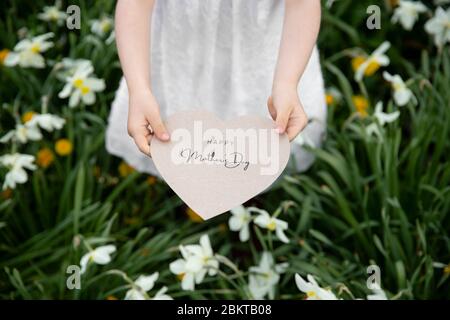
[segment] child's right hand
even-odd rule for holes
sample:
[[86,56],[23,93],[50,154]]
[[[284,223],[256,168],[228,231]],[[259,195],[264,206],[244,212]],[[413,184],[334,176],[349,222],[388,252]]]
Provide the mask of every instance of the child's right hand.
[[160,114],[159,106],[154,96],[150,90],[141,90],[141,91],[130,93],[129,97],[128,128],[128,133],[133,139],[140,151],[147,155],[150,155],[150,142],[154,134],[160,141],[167,141],[171,138],[162,121]]

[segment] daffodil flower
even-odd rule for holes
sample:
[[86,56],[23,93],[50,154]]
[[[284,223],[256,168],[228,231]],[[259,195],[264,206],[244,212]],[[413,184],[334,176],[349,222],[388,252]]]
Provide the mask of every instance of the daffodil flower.
[[307,276],[307,281],[305,281],[299,274],[295,274],[295,280],[296,284],[299,290],[306,294],[307,297],[306,300],[338,300],[337,298],[331,290],[327,290],[319,286],[313,276],[309,274]]
[[445,11],[442,7],[438,7],[435,12],[434,17],[427,21],[425,25],[425,30],[430,34],[434,36],[434,41],[437,47],[442,47],[445,43],[450,42],[450,8]]
[[43,12],[38,14],[38,18],[44,21],[51,22],[55,22],[59,25],[62,25],[64,21],[65,21],[67,17],[66,13],[60,10],[58,6],[46,6],[43,8]]
[[203,280],[205,274],[203,271],[203,266],[201,258],[197,256],[188,253],[184,247],[180,245],[179,249],[181,253],[182,258],[175,261],[170,264],[170,271],[175,274],[180,276],[182,280],[181,286],[183,290],[195,290],[195,284],[200,284]]
[[401,112],[397,111],[390,113],[385,113],[381,110],[383,110],[383,104],[382,102],[378,102],[375,107],[375,111],[373,115],[378,121],[379,122],[381,126],[383,126],[387,123],[389,123],[393,122],[398,119],[399,115],[400,117],[400,113]]
[[117,248],[113,245],[104,245],[106,246],[101,246],[89,251],[89,252],[82,256],[81,260],[80,261],[81,273],[83,274],[86,270],[89,263],[92,262],[101,265],[105,265],[111,262],[111,254],[115,252]]
[[377,283],[374,288],[371,289],[373,293],[369,295],[367,295],[367,300],[388,300],[388,299],[385,292],[381,288]]
[[10,131],[1,138],[0,139],[0,143],[6,143],[12,139],[16,139],[18,141],[23,144],[29,141],[37,141],[42,139],[42,135],[39,127],[45,130],[50,132],[56,129],[61,129],[65,122],[65,120],[58,116],[46,113],[48,114],[34,114],[31,119],[24,124],[18,123],[15,129]]
[[364,96],[360,95],[356,95],[352,96],[352,101],[355,107],[357,113],[356,113],[359,117],[364,118],[368,115],[367,110],[369,106],[369,101]]
[[57,71],[58,71],[57,75],[58,79],[62,81],[67,82],[69,78],[73,77],[78,70],[87,70],[93,74],[94,69],[93,65],[91,61],[87,59],[78,59],[64,58],[54,66]]
[[342,99],[342,94],[338,89],[334,87],[331,87],[326,90],[326,102],[328,106],[333,105],[339,103]]
[[267,229],[270,231],[275,231],[276,234],[279,240],[285,243],[289,243],[289,240],[285,234],[284,231],[288,229],[288,223],[284,221],[271,216],[270,216],[268,212],[264,210],[252,207],[247,209],[251,212],[259,213],[259,216],[256,217],[254,221],[259,227]]
[[201,236],[199,243],[199,245],[189,245],[185,246],[186,250],[191,254],[200,257],[202,260],[203,266],[207,271],[210,276],[216,275],[219,264],[219,262],[215,259],[213,250],[212,249],[209,238],[207,234]]
[[273,257],[271,253],[267,252],[263,252],[259,265],[257,266],[250,267],[249,272],[249,283],[248,288],[251,294],[253,299],[263,299],[267,294],[270,299],[274,299],[275,292],[275,288],[279,281],[281,273],[284,273],[288,266],[288,263],[277,264],[275,265]]
[[42,135],[38,127],[34,124],[28,124],[30,123],[23,124],[17,123],[15,129],[10,131],[3,136],[0,140],[1,143],[5,143],[9,141],[14,139],[18,141],[23,144],[29,141],[29,140],[33,141],[37,141],[42,139]]
[[387,41],[385,41],[370,55],[366,58],[364,60],[357,68],[355,74],[355,80],[359,82],[363,79],[364,74],[369,67],[373,69],[375,65],[377,70],[381,66],[385,66],[389,65],[390,59],[385,53],[390,47],[390,43]]
[[46,51],[53,46],[52,42],[47,40],[53,37],[54,33],[47,33],[42,35],[35,37],[31,39],[26,39],[22,40],[14,46],[14,51],[9,53],[5,59],[4,64],[7,66],[13,66],[18,65],[24,67],[45,68],[45,62],[44,57],[40,54]]
[[377,136],[378,138],[382,139],[382,134],[379,127],[377,123],[373,122],[374,123],[371,123],[365,127],[365,131],[366,133],[369,137],[373,136]]
[[250,212],[243,206],[241,205],[231,210],[232,215],[229,220],[229,224],[230,230],[235,231],[239,231],[239,237],[241,242],[244,242],[248,240],[250,235],[249,230],[249,224],[252,218]]
[[423,13],[427,11],[427,7],[423,3],[419,1],[415,2],[416,1],[407,1],[401,0],[398,5],[398,6],[394,11],[392,18],[392,23],[396,23],[400,22],[404,29],[408,30],[412,30],[415,23],[418,19],[420,13]]
[[59,62],[58,66],[62,67],[65,71],[67,71],[69,75],[74,75],[77,70],[79,69],[83,69],[90,68],[90,69],[92,73],[94,69],[91,61],[86,59],[78,59],[64,58]]
[[170,268],[171,272],[182,277],[182,283],[181,285],[183,290],[195,290],[195,284],[200,284],[206,275],[214,276],[217,272],[220,263],[215,258],[210,243],[208,235],[203,235],[200,240],[200,245],[190,245],[184,246],[180,245],[179,249],[181,253],[182,258],[175,261],[170,264]]
[[160,273],[156,272],[151,275],[147,276],[142,275],[137,278],[134,282],[131,289],[127,291],[125,296],[125,300],[173,300],[170,296],[165,294],[167,287],[162,287],[152,298],[146,293],[153,288],[156,281]]
[[172,300],[174,299],[170,296],[166,294],[167,290],[168,290],[166,286],[164,286],[158,291],[157,292],[151,299],[152,300]]
[[43,129],[49,132],[52,132],[53,130],[57,130],[61,129],[64,125],[65,123],[65,119],[60,117],[59,116],[47,113],[43,113],[45,114],[36,114],[25,124],[28,124],[32,126],[38,126]]
[[379,137],[381,140],[382,136],[379,126],[382,127],[387,123],[389,123],[393,122],[399,118],[401,112],[397,111],[390,113],[385,113],[381,110],[383,110],[383,106],[382,102],[378,102],[376,106],[375,107],[375,111],[373,115],[373,117],[377,120],[378,124],[375,122],[372,123],[365,128],[367,136],[371,136],[375,135]]
[[58,95],[61,98],[66,98],[70,96],[69,101],[69,107],[74,107],[79,104],[80,100],[87,105],[91,105],[95,103],[96,99],[95,92],[103,91],[105,88],[105,84],[103,79],[99,79],[91,76],[93,69],[92,65],[87,64],[83,62],[77,69],[72,76],[66,77],[66,84],[63,89]]
[[7,154],[0,157],[0,165],[1,165],[9,169],[8,173],[6,174],[5,179],[3,186],[3,190],[9,188],[14,189],[16,186],[16,184],[22,184],[28,181],[28,175],[25,169],[32,170],[36,170],[36,165],[34,164],[35,156],[23,154],[15,153],[13,154]]
[[402,106],[406,105],[413,96],[412,91],[408,88],[403,80],[400,76],[401,75],[392,75],[385,71],[383,74],[384,79],[390,83],[394,91],[394,99],[395,103],[399,106]]
[[103,37],[111,31],[113,30],[113,20],[109,17],[101,17],[103,18],[92,20],[91,23],[91,32],[101,37]]

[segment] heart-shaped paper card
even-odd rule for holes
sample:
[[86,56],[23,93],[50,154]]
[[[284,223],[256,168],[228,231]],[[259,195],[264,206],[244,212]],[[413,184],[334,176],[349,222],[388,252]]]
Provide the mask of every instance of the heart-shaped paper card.
[[177,112],[166,120],[166,127],[172,136],[170,142],[162,142],[157,139],[152,139],[151,146],[151,154],[157,169],[166,182],[185,203],[205,220],[225,212],[245,202],[266,189],[280,176],[287,164],[290,153],[290,144],[286,134],[281,135],[276,132],[274,123],[270,119],[254,116],[245,116],[227,121],[223,121],[210,112],[199,110]]

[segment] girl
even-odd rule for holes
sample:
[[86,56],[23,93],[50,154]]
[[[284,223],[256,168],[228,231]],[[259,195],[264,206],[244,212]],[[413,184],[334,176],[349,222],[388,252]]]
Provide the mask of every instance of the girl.
[[[249,113],[272,117],[280,134],[286,132],[291,141],[303,130],[301,139],[316,146],[320,145],[325,128],[326,112],[323,83],[318,54],[315,44],[320,24],[320,0],[119,0],[116,9],[116,38],[119,55],[124,75],[112,106],[106,136],[106,145],[109,152],[123,158],[138,171],[159,175],[149,156],[152,136],[165,142],[171,138],[163,123],[163,119],[174,112],[197,107],[211,111],[225,120]],[[306,170],[314,159],[298,144],[293,144],[291,149],[295,157],[297,170]]]

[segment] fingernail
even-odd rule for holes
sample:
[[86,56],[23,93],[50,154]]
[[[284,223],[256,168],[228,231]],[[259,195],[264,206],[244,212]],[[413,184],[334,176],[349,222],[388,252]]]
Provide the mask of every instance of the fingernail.
[[282,134],[283,133],[283,129],[281,127],[277,127],[276,130],[277,133]]
[[168,140],[169,138],[169,134],[167,133],[163,133],[161,137],[163,140]]

